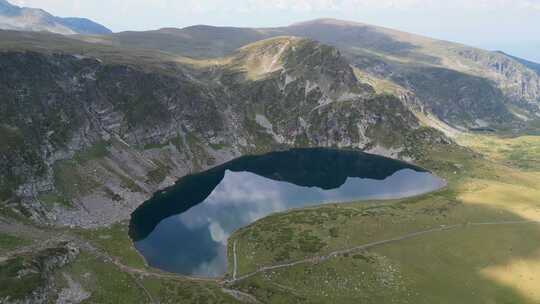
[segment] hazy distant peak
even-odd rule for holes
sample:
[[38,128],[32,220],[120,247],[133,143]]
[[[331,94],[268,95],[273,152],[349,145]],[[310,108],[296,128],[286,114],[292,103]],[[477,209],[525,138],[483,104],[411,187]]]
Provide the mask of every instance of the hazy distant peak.
[[110,30],[102,25],[85,18],[64,18],[54,16],[44,10],[37,8],[29,8],[16,6],[4,0],[0,0],[0,29],[24,31],[46,31],[61,34],[107,34],[112,33]]
[[321,18],[317,19],[301,22],[291,24],[290,26],[307,26],[319,24],[322,25],[326,25],[347,26],[367,26],[369,25],[363,23],[351,21],[342,20],[333,18]]
[[0,0],[0,7],[18,7],[4,0]]
[[13,5],[8,2],[4,0],[0,0],[0,15],[14,15],[18,13],[20,9],[20,7]]

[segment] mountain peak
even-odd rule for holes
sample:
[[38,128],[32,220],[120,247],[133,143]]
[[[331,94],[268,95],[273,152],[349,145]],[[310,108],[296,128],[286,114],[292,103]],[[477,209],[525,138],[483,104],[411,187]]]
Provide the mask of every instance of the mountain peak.
[[13,7],[16,6],[12,4],[5,0],[0,0],[0,7]]
[[255,42],[240,48],[233,58],[232,65],[244,71],[247,79],[258,80],[270,77],[276,77],[276,71],[280,78],[287,84],[293,81],[302,79],[301,82],[318,83],[321,90],[325,95],[338,100],[344,94],[351,96],[357,94],[372,93],[372,88],[368,86],[360,86],[349,63],[337,48],[310,39],[293,36],[279,36]]
[[14,5],[5,0],[0,0],[0,18],[2,18],[2,22],[0,25],[0,29],[26,31],[46,31],[61,34],[95,34],[99,35],[113,33],[102,25],[85,18],[68,18],[56,17],[41,9],[21,7]]
[[283,58],[289,49],[304,39],[288,36],[280,36],[255,42],[247,45],[239,49],[234,60],[235,64],[243,67],[247,73],[248,78],[252,78],[255,79],[267,74],[277,71],[283,68]]
[[0,0],[0,15],[4,15],[11,16],[19,13],[20,7],[14,5],[10,3],[5,0]]

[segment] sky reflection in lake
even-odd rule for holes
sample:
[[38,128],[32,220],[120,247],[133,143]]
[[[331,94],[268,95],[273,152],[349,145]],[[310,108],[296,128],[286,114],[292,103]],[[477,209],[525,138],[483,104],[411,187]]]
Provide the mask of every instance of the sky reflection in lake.
[[420,194],[435,190],[444,186],[444,181],[427,172],[420,172],[408,168],[399,170],[382,180],[356,177],[347,177],[344,183],[339,187],[327,190],[317,187],[309,187],[299,186],[289,182],[268,178],[249,172],[235,172],[225,169],[224,177],[205,200],[180,214],[170,216],[160,221],[150,234],[144,238],[135,242],[136,247],[145,257],[150,265],[165,270],[183,274],[208,277],[222,276],[226,271],[226,241],[232,232],[272,213],[307,206],[325,203],[372,199],[386,199],[406,197]]

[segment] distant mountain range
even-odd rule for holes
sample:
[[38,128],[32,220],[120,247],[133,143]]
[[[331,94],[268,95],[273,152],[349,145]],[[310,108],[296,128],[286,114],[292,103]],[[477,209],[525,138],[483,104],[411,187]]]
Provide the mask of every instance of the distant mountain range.
[[12,4],[4,0],[0,0],[0,29],[28,31],[46,31],[65,35],[76,34],[94,35],[99,34],[108,34],[113,33],[109,29],[97,23],[85,18],[68,18],[56,17],[41,9],[21,7]]
[[424,111],[455,128],[464,130],[487,125],[505,125],[538,119],[540,115],[540,78],[537,64],[498,52],[492,52],[456,43],[438,40],[390,29],[354,22],[331,19],[319,19],[283,27],[269,28],[242,28],[199,25],[181,29],[167,28],[151,31],[117,33],[88,40],[124,48],[141,49],[152,49],[200,60],[228,56],[244,45],[277,36],[295,36],[314,40],[337,48],[353,67],[360,81],[368,83],[380,93],[389,93],[400,97],[409,107]]

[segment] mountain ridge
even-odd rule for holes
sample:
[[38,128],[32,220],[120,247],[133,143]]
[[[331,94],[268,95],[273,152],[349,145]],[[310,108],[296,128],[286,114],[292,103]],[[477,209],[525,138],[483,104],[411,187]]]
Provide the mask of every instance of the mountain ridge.
[[[452,42],[436,40],[431,38],[380,27],[333,19],[317,19],[285,27],[267,28],[251,28],[200,26],[193,26],[180,29],[167,28],[155,31],[120,33],[102,37],[102,41],[119,46],[147,49],[155,49],[197,59],[208,59],[226,56],[246,44],[277,36],[296,36],[314,40],[337,47],[357,70],[367,78],[378,83],[380,87],[386,87],[390,83],[395,87],[402,87],[401,93],[406,95],[407,102],[414,100],[414,106],[424,109],[453,127],[463,130],[480,127],[487,125],[517,128],[531,120],[540,119],[540,77],[534,70],[512,57]],[[429,92],[424,89],[438,86],[443,77],[451,77],[456,80],[443,92]],[[486,95],[469,88],[462,91],[462,87],[473,78],[483,88],[481,92],[490,92]],[[471,115],[465,115],[472,105],[479,110]],[[496,115],[490,112],[498,108]]]
[[532,61],[515,56],[509,54],[502,51],[496,51],[496,52],[501,54],[512,58],[518,61],[524,65],[535,71],[540,74],[540,63]]

